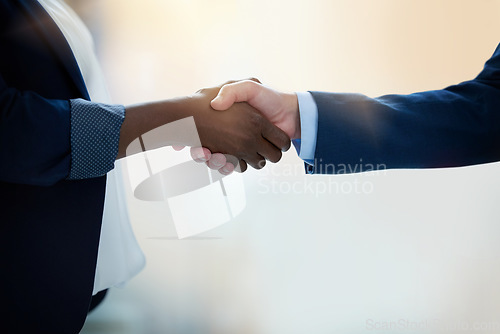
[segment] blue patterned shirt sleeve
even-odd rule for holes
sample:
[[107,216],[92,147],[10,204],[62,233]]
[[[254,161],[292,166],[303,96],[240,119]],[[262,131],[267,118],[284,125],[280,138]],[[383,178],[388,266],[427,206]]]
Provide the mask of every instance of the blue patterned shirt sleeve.
[[121,105],[111,105],[92,102],[81,99],[70,100],[71,110],[71,165],[68,180],[84,179],[102,176],[114,168],[114,164],[118,152],[118,148],[121,126],[125,117],[125,108]]

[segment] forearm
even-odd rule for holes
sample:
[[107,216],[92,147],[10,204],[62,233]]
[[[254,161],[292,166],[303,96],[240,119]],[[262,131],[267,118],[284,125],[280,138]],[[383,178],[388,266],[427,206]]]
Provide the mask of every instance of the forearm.
[[442,90],[425,92],[408,95],[389,95],[373,99],[357,94],[344,94],[312,93],[319,107],[318,137],[315,158],[315,173],[342,173],[361,170],[359,165],[382,166],[381,168],[429,168],[454,167],[492,162],[500,160],[500,115],[497,107],[500,103],[500,92],[497,88],[485,85],[474,80]]
[[455,167],[500,161],[500,115],[498,107],[500,103],[500,46],[498,46],[492,57],[487,61],[483,70],[475,79],[440,90],[430,91],[406,95],[388,95],[373,99],[359,94],[312,93],[318,106],[318,130],[314,169],[316,173],[324,173],[355,172],[360,170],[360,165],[382,166],[382,168],[424,168]]
[[[120,130],[120,137],[117,160],[126,156],[127,148],[131,142],[146,133],[161,126],[187,117],[194,116],[194,110],[190,97],[183,97],[181,98],[176,98],[163,101],[134,105],[126,107],[125,119]],[[193,143],[179,143],[187,146]]]

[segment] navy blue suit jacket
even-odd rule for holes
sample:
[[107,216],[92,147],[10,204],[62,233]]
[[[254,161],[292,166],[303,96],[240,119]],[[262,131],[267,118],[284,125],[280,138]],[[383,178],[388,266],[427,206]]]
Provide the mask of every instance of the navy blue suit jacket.
[[71,161],[70,142],[70,99],[79,98],[90,99],[74,57],[64,37],[53,21],[35,0],[0,0],[0,230],[1,299],[3,306],[0,315],[0,333],[78,333],[87,315],[92,293],[105,192],[106,177],[75,181],[64,180],[69,173]]
[[463,166],[500,161],[500,44],[491,59],[487,61],[483,70],[475,79],[440,90],[404,95],[389,95],[376,98],[371,98],[358,94],[342,94],[318,92],[311,92],[318,106],[318,130],[314,167],[308,167],[311,172],[332,174],[355,172],[362,170],[392,168],[430,168]]

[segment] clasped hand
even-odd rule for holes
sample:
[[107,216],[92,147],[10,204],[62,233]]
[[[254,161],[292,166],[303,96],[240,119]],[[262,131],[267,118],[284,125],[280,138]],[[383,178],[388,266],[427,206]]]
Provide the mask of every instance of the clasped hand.
[[[224,116],[224,122],[219,124],[201,120],[197,124],[200,134],[201,143],[205,147],[191,147],[191,157],[198,162],[205,162],[211,169],[215,169],[225,175],[229,174],[234,170],[242,172],[246,170],[248,164],[257,169],[261,168],[265,165],[266,159],[272,162],[280,161],[281,155],[279,148],[285,151],[290,147],[290,138],[300,138],[300,120],[296,95],[279,92],[264,86],[256,79],[250,79],[236,82],[228,82],[220,88],[205,89],[196,93],[206,97],[212,96],[210,112],[205,113],[207,117],[215,117]],[[209,143],[209,138],[201,136],[207,128],[212,126],[220,127],[221,135],[216,145]],[[173,146],[177,151],[184,146]],[[234,152],[233,155],[224,153]]]
[[[225,99],[222,94],[226,92],[231,93],[231,85],[238,82],[228,82],[224,88],[220,87],[203,89],[190,96],[130,106],[126,108],[126,116],[121,128],[119,148],[117,158],[122,158],[126,156],[129,145],[137,138],[166,124],[190,117],[194,119],[199,138],[197,141],[175,133],[167,133],[157,137],[151,138],[150,147],[157,147],[170,145],[177,149],[181,146],[204,146],[191,149],[193,158],[197,161],[207,162],[208,166],[219,170],[224,174],[230,174],[237,165],[236,170],[243,172],[247,169],[247,164],[257,169],[263,168],[267,161],[277,162],[281,159],[282,151],[288,150],[290,146],[290,132],[286,131],[287,127],[282,127],[283,123],[269,111],[274,108],[272,103],[266,107],[265,101],[256,100],[243,103],[244,99]],[[247,87],[249,83],[258,83],[251,80],[245,80],[241,88]],[[217,96],[224,108],[218,108],[216,100],[210,104]],[[262,109],[258,110],[259,105]],[[241,86],[232,86],[236,88]]]

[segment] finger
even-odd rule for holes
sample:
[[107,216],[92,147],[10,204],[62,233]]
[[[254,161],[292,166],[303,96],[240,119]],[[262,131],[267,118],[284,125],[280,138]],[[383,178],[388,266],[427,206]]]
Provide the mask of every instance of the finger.
[[172,148],[176,151],[180,151],[186,147],[182,145],[172,145]]
[[221,88],[218,94],[211,102],[211,106],[216,110],[226,110],[236,102],[242,102],[247,101],[253,98],[258,94],[260,85],[256,82],[251,80],[246,80],[226,85]]
[[226,162],[226,156],[225,158],[224,154],[218,153],[214,153],[208,161],[207,163],[209,168],[216,170],[218,170],[225,166]]
[[258,151],[259,154],[267,160],[272,162],[275,163],[279,161],[281,159],[282,155],[282,151],[275,146],[266,139],[262,138]]
[[225,154],[226,162],[229,163],[233,164],[233,166],[237,166],[239,162],[239,159],[235,156],[229,154]]
[[260,170],[258,169],[262,169],[266,164],[266,162],[265,158],[258,154],[255,154],[255,155],[249,158],[246,158],[246,163],[255,169]]
[[248,167],[247,168],[247,164],[244,160],[240,160],[237,166],[235,167],[235,171],[240,172],[238,173],[242,173],[246,171]]
[[197,162],[205,162],[210,160],[212,156],[211,152],[209,149],[202,147],[192,147],[190,151],[192,159]]
[[226,165],[219,169],[219,172],[224,175],[228,175],[232,173],[235,169],[235,166],[237,166],[239,162],[239,159],[232,155],[226,154],[225,155],[226,161]]
[[235,168],[233,164],[229,162],[227,162],[223,167],[219,169],[219,172],[223,175],[229,175],[233,172]]
[[263,123],[262,136],[275,146],[283,151],[287,151],[290,147],[291,143],[290,139],[286,133],[268,121],[263,118]]

